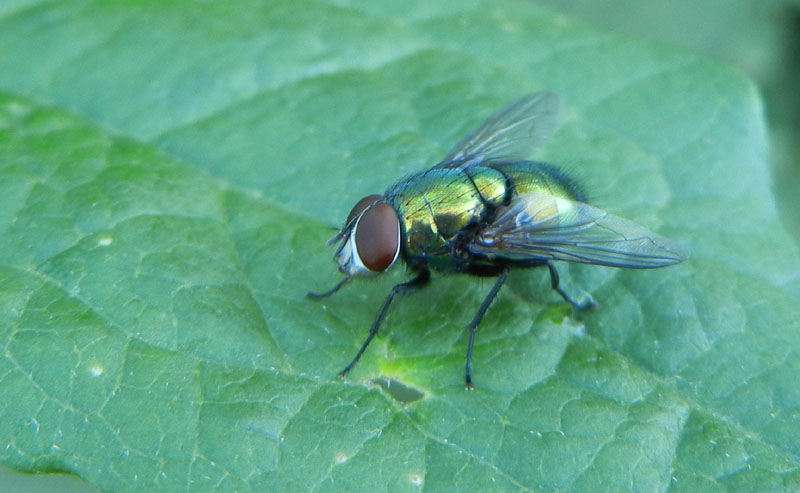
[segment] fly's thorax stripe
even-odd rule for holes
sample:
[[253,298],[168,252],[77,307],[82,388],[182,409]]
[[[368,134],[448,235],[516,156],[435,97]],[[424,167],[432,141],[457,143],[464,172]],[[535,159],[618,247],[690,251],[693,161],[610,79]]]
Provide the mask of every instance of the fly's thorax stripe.
[[449,251],[449,241],[470,223],[480,220],[485,208],[482,197],[470,178],[463,171],[455,169],[433,169],[411,177],[387,192],[387,197],[398,212],[405,234],[404,247],[408,255],[425,256],[446,255]]
[[474,167],[465,171],[483,202],[486,207],[492,209],[504,204],[507,200],[509,182],[506,176],[500,171],[496,169],[485,167]]
[[404,190],[401,194],[395,195],[392,202],[399,215],[402,230],[404,231],[403,246],[407,254],[418,256],[423,256],[428,252],[435,251],[444,247],[444,242],[433,219],[431,210],[424,195],[417,193],[412,193],[408,190]]
[[440,235],[449,240],[469,224],[479,220],[485,208],[481,197],[467,175],[463,174],[456,180],[452,180],[447,186],[441,187],[428,191],[425,195],[430,205],[433,219],[437,225]]

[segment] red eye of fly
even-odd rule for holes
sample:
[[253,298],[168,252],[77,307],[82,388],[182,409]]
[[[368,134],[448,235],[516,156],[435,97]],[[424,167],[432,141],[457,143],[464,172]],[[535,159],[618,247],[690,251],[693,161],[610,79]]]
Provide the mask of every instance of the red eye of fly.
[[374,272],[380,272],[389,268],[396,260],[399,250],[399,236],[400,226],[397,214],[393,207],[386,203],[378,203],[367,209],[358,220],[355,231],[355,239],[356,253],[365,267]]
[[349,214],[345,223],[345,228],[349,225],[351,221],[361,214],[367,208],[377,202],[384,199],[383,195],[373,194],[363,198],[354,206]]

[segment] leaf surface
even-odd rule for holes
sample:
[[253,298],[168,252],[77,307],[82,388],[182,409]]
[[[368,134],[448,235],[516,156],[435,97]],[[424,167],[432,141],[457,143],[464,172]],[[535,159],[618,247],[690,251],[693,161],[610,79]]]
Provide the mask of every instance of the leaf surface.
[[[536,490],[540,489],[727,490],[800,488],[799,331],[800,256],[779,222],[769,181],[761,103],[751,83],[722,66],[670,49],[597,33],[564,17],[519,2],[418,2],[402,8],[355,1],[198,3],[41,1],[7,1],[0,9],[0,422],[0,461],[13,468],[36,472],[68,471],[103,489],[343,490]],[[439,160],[458,140],[502,105],[530,91],[555,90],[563,100],[561,126],[537,159],[562,166],[585,186],[593,204],[638,222],[690,248],[692,258],[670,269],[632,272],[592,266],[559,266],[566,290],[591,293],[601,308],[576,318],[549,289],[545,271],[514,272],[481,325],[474,358],[474,393],[462,388],[468,323],[491,283],[464,277],[440,277],[425,292],[397,300],[382,331],[346,382],[334,376],[354,356],[385,294],[405,273],[351,285],[322,304],[304,299],[306,290],[324,291],[339,279],[324,243],[357,200]]]

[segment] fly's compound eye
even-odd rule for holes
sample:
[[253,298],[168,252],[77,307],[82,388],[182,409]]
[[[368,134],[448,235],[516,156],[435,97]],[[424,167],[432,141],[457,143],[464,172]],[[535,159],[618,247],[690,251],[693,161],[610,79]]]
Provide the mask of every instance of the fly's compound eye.
[[[366,209],[358,219],[354,230],[356,250],[355,254],[364,266],[372,272],[381,272],[391,267],[398,257],[400,244],[400,223],[396,212],[392,206],[386,203],[377,203]],[[363,202],[366,198],[357,204],[355,210]]]
[[368,208],[375,203],[385,199],[382,195],[374,194],[363,198],[354,206],[349,214],[345,223],[345,228],[356,218],[364,212]]

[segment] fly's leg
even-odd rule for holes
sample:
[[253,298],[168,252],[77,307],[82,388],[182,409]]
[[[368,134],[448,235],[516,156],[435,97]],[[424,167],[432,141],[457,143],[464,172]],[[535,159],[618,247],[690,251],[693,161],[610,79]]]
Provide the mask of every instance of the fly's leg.
[[559,276],[557,271],[553,265],[549,262],[546,263],[549,270],[551,278],[551,287],[559,293],[565,301],[571,304],[576,310],[584,310],[588,308],[596,308],[597,304],[590,296],[581,302],[578,302],[572,299],[564,290],[559,287]]
[[308,292],[306,296],[310,299],[314,299],[316,300],[323,299],[330,296],[340,290],[343,286],[349,282],[353,278],[348,276],[338,283],[335,287],[328,291],[323,293],[318,293]]
[[466,388],[471,389],[473,388],[471,380],[471,361],[475,336],[478,325],[504,283],[508,274],[508,270],[504,269],[500,274],[492,289],[484,300],[474,318],[467,326],[470,330],[470,335],[466,360],[465,374]]
[[381,324],[393,299],[396,294],[404,294],[416,291],[425,286],[430,281],[430,274],[428,270],[424,270],[419,273],[417,277],[407,282],[394,286],[384,302],[377,316],[369,330],[369,334],[354,358],[339,374],[340,377],[345,377],[348,373],[356,364],[378,331]]

